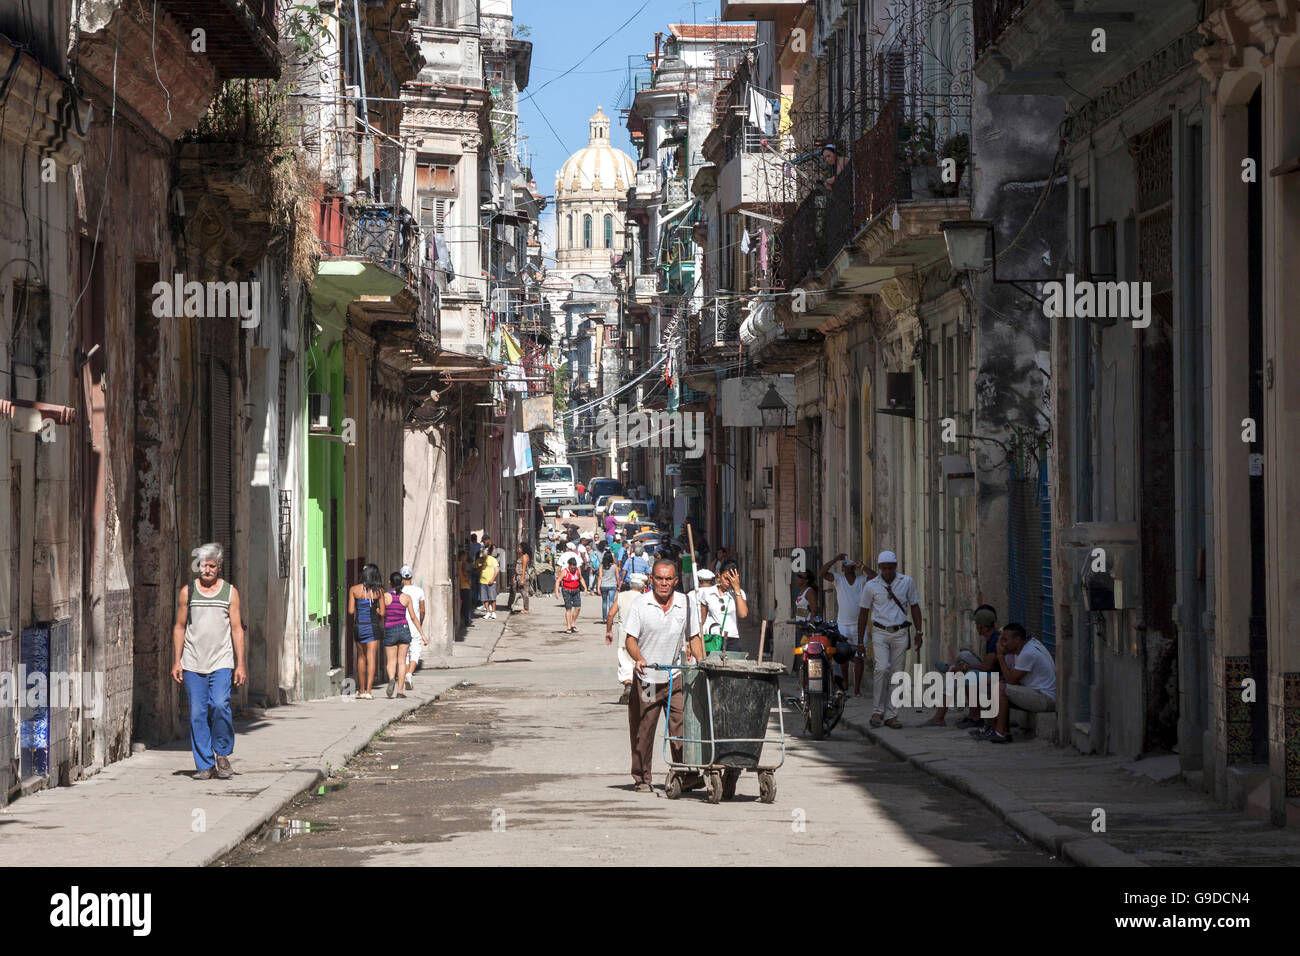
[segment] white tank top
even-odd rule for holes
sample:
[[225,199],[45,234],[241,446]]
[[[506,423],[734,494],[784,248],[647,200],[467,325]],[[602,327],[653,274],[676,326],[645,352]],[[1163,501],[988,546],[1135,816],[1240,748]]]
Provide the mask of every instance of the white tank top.
[[812,588],[808,586],[799,596],[796,601],[796,619],[802,621],[808,620],[810,613],[810,604],[808,599],[808,595]]

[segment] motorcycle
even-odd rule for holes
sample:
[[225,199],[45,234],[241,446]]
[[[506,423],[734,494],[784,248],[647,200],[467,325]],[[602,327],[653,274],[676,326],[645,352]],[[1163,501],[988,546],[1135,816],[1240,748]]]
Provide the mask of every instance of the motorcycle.
[[808,622],[798,622],[799,646],[795,648],[800,685],[800,698],[789,698],[789,703],[803,712],[805,717],[805,730],[813,739],[820,740],[834,728],[842,716],[846,700],[848,665],[857,651],[846,637],[841,636],[836,623],[815,619]]

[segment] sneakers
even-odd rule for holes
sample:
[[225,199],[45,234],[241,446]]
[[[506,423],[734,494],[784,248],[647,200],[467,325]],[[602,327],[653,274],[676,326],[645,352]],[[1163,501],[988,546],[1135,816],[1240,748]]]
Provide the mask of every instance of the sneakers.
[[414,690],[412,675],[408,673],[405,678],[404,687],[407,690]]
[[618,705],[625,705],[629,703],[630,697],[630,685],[623,685],[621,696],[618,701]]
[[397,681],[393,679],[388,682],[386,690],[386,696],[390,699],[394,697],[395,689]]
[[216,757],[216,765],[215,776],[221,780],[230,779],[234,775],[227,756],[219,756]]
[[991,724],[985,724],[980,727],[969,732],[971,737],[979,740],[988,738],[992,734],[996,732]]
[[999,744],[1008,744],[1012,742],[1012,738],[1010,734],[1004,735],[995,731],[991,735],[986,738],[990,743]]

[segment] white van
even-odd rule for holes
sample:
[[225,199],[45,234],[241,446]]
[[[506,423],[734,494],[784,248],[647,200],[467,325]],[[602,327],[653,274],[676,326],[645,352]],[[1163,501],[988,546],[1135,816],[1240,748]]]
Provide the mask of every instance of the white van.
[[560,505],[576,505],[578,501],[575,484],[573,466],[562,463],[538,465],[534,470],[534,496],[540,502],[544,513],[554,513]]

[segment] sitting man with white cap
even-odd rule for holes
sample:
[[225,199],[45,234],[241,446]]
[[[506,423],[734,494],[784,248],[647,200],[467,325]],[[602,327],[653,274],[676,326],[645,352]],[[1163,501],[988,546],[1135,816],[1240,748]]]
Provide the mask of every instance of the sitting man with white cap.
[[629,701],[632,679],[634,675],[635,663],[627,651],[625,645],[625,634],[623,625],[630,604],[645,592],[649,581],[649,576],[642,573],[634,573],[627,578],[628,589],[619,593],[610,609],[606,624],[605,644],[609,645],[617,639],[617,651],[618,657],[617,678],[622,686],[622,695],[617,703],[626,705]]
[[[922,619],[917,588],[912,578],[897,572],[897,556],[891,551],[881,551],[877,561],[878,575],[868,582],[864,590],[858,626],[864,632],[870,626],[874,659],[874,707],[869,726],[877,728],[883,725],[897,730],[902,727],[891,699],[891,681],[894,674],[900,671],[909,645],[909,629],[915,624],[915,647],[919,650],[922,643]],[[908,621],[909,607],[912,620]]]

